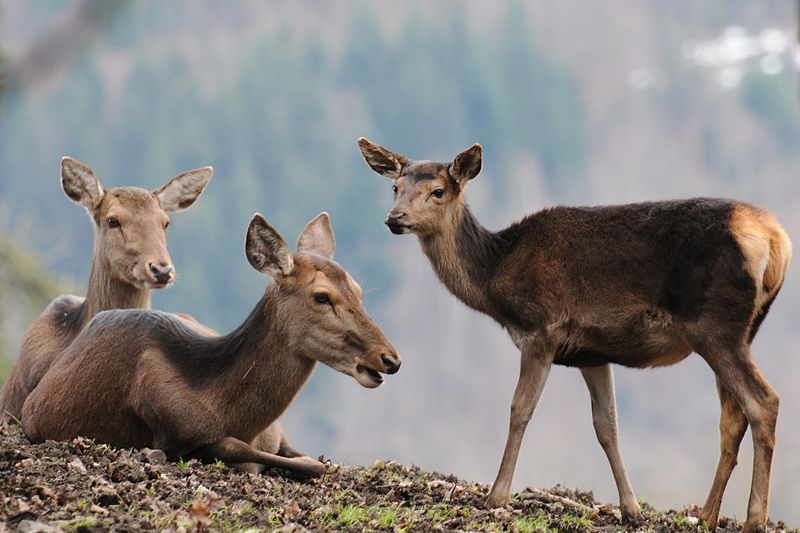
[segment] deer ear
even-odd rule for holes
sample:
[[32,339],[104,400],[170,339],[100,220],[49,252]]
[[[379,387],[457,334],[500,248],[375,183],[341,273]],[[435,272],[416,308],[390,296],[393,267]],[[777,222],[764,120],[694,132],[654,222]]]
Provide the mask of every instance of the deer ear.
[[247,258],[253,268],[262,273],[277,278],[288,275],[292,272],[294,265],[292,255],[286,243],[280,235],[260,214],[256,212],[251,220],[247,232],[245,250]]
[[65,156],[61,160],[61,181],[62,187],[66,195],[75,203],[83,206],[90,211],[93,211],[101,202],[105,193],[101,184],[92,168],[70,157]]
[[399,178],[402,169],[411,162],[405,157],[370,141],[364,137],[358,137],[357,142],[362,155],[370,167],[377,173],[393,180]]
[[314,253],[332,260],[335,249],[335,238],[328,213],[322,212],[317,216],[306,224],[299,237],[297,243],[296,248],[298,252]]
[[167,212],[178,212],[186,209],[194,203],[204,190],[213,175],[213,168],[209,166],[185,172],[176,176],[159,188],[152,191],[159,201],[162,209]]
[[469,148],[463,151],[456,156],[450,167],[449,172],[452,177],[462,186],[477,176],[481,169],[482,165],[482,149],[481,145],[476,143]]

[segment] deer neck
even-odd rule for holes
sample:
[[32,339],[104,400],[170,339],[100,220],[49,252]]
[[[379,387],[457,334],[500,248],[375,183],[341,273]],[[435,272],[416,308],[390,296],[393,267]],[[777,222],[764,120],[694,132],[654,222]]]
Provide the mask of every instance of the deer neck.
[[487,287],[502,256],[502,239],[494,233],[483,227],[472,214],[467,205],[462,202],[458,208],[453,211],[440,227],[440,232],[419,237],[424,252],[428,257],[440,281],[456,296],[466,304],[474,309],[486,313],[490,312],[487,295]]
[[113,309],[144,308],[148,310],[151,306],[151,288],[138,288],[113,276],[109,265],[95,255],[92,265],[86,297],[84,304],[83,322],[82,327],[97,314],[102,311]]
[[297,345],[297,334],[290,331],[290,322],[277,316],[274,293],[280,290],[273,283],[245,322],[231,334],[220,340],[226,345],[220,348],[219,353],[229,352],[232,363],[224,377],[217,380],[212,392],[229,434],[249,441],[283,413],[309,377],[315,365],[315,361],[302,352]]

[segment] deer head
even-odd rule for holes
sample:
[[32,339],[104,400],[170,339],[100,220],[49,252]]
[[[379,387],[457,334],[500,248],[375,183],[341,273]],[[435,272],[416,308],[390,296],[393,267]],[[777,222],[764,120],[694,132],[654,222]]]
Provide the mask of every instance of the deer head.
[[246,255],[250,263],[256,270],[273,278],[275,283],[269,288],[276,303],[276,319],[290,330],[289,338],[296,342],[295,351],[353,377],[364,387],[373,388],[384,382],[381,373],[393,374],[398,371],[401,363],[400,358],[381,330],[368,315],[362,304],[362,290],[350,275],[332,259],[335,247],[335,239],[328,215],[323,212],[308,223],[297,240],[296,253],[292,254],[283,238],[266,221],[259,213],[254,215],[248,228],[246,242]]
[[480,144],[475,144],[457,155],[452,162],[440,163],[428,161],[414,161],[361,137],[357,141],[364,159],[375,172],[393,181],[394,205],[386,216],[385,223],[394,234],[413,233],[422,236],[436,233],[444,222],[455,220],[453,215],[460,213],[463,207],[462,193],[468,183],[480,172],[482,164],[482,150]]
[[212,167],[205,167],[183,173],[173,178],[164,185],[152,191],[134,187],[122,187],[105,190],[94,172],[89,166],[69,157],[63,157],[61,163],[61,176],[62,188],[70,200],[86,208],[94,223],[95,235],[95,264],[109,273],[111,277],[139,288],[161,288],[170,284],[175,278],[175,269],[171,261],[166,244],[166,230],[170,222],[168,214],[186,209],[191,206],[204,190],[213,173]]

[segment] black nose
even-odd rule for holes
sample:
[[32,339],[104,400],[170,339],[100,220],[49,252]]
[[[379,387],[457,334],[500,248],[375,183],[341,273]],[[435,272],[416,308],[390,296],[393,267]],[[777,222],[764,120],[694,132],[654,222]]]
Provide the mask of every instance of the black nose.
[[406,217],[406,213],[398,213],[390,212],[385,219],[385,223],[389,228],[391,232],[395,234],[399,234],[403,233],[403,229],[405,226],[404,220]]
[[158,265],[150,262],[149,267],[150,271],[156,280],[158,284],[163,284],[167,283],[171,280],[173,272],[173,267],[171,264],[163,265]]
[[383,363],[387,374],[392,374],[396,373],[399,369],[401,365],[400,359],[396,356],[391,356],[386,354],[382,354],[381,359]]
[[386,216],[385,223],[388,225],[393,223],[397,224],[402,222],[400,221],[407,215],[404,213],[399,213],[391,212]]

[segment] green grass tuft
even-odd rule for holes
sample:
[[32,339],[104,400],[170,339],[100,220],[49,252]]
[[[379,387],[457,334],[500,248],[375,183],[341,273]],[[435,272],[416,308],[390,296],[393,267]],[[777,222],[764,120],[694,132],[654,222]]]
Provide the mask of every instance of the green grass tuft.
[[348,505],[338,509],[333,523],[337,526],[347,528],[366,524],[370,519],[368,512],[362,507],[352,505]]
[[519,533],[555,533],[557,530],[550,527],[550,519],[545,512],[540,511],[540,512],[533,516],[520,518],[515,521],[514,526]]
[[457,515],[457,510],[453,507],[449,506],[445,504],[437,504],[432,507],[426,511],[426,516],[432,520],[436,522],[442,522],[453,518]]

